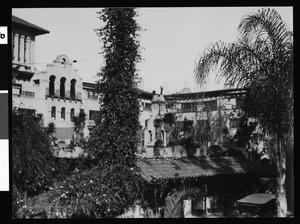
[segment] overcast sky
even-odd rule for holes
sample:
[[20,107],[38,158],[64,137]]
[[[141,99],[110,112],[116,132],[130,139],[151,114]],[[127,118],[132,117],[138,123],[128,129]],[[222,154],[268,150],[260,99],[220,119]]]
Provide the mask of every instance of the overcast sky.
[[[200,89],[194,82],[194,73],[195,63],[199,56],[209,44],[221,40],[225,42],[231,42],[237,39],[237,27],[242,18],[247,14],[255,12],[262,7],[209,7],[171,8],[138,8],[139,15],[136,19],[139,25],[146,30],[140,32],[140,40],[142,48],[141,53],[143,61],[137,65],[139,75],[144,81],[144,90],[151,92],[153,90],[160,91],[160,86],[164,86],[164,93],[168,94],[180,91],[185,87],[189,87],[193,91],[211,90],[222,89],[222,85],[217,85],[212,74],[210,80],[205,88]],[[94,30],[102,26],[97,13],[101,8],[40,8],[36,9],[24,8],[12,9],[12,14],[50,31],[49,34],[41,35],[36,38],[36,55],[35,59],[37,69],[41,71],[46,69],[46,64],[51,63],[60,54],[66,54],[72,60],[78,60],[74,65],[84,82],[94,82],[97,78],[97,73],[103,64],[101,53],[101,44]],[[270,7],[275,9],[280,13],[290,30],[293,30],[293,7]]]

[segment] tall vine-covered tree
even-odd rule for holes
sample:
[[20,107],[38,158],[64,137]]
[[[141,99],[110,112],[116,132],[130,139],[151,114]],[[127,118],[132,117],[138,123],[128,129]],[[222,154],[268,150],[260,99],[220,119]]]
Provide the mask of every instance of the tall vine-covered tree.
[[107,166],[114,164],[123,164],[127,166],[133,166],[135,159],[135,153],[137,149],[139,123],[138,119],[139,115],[139,110],[138,95],[136,81],[136,71],[135,64],[140,61],[138,34],[140,28],[134,18],[137,14],[136,10],[132,8],[106,8],[99,12],[100,18],[105,24],[103,28],[96,30],[98,35],[102,39],[105,64],[99,73],[100,79],[98,83],[98,88],[102,97],[102,103],[100,111],[100,121],[93,133],[89,142],[89,152]]
[[97,85],[99,91],[102,97],[101,101],[100,120],[94,130],[88,142],[87,148],[88,154],[98,161],[102,170],[110,172],[111,180],[115,179],[122,189],[119,193],[123,208],[133,202],[136,196],[137,191],[136,186],[138,176],[135,175],[136,155],[139,139],[139,112],[138,91],[136,81],[136,65],[140,60],[140,55],[139,48],[140,44],[138,39],[139,35],[140,27],[135,20],[137,13],[136,9],[132,8],[106,8],[99,11],[100,18],[103,22],[104,26],[96,31],[103,44],[103,51],[105,63],[99,74],[100,79]]
[[[293,166],[291,165],[293,162],[293,120],[294,116],[293,111],[294,100],[293,85],[293,34],[286,26],[277,10],[263,9],[255,13],[245,16],[240,23],[238,28],[240,32],[240,36],[236,42],[227,44],[228,43],[218,42],[209,46],[201,57],[195,69],[195,78],[198,83],[204,83],[212,66],[220,65],[220,72],[217,78],[225,78],[225,84],[246,88],[247,89],[246,100],[245,104],[252,105],[246,112],[251,112],[251,115],[257,117],[260,123],[269,134],[275,137],[277,141],[277,145],[274,149],[277,155],[278,183],[276,197],[278,212],[278,216],[286,216],[287,211],[286,198],[286,188],[292,193],[293,182],[286,183],[285,177],[288,173],[291,181],[293,178]],[[289,197],[292,201],[294,197]],[[284,164],[286,164],[287,172]]]

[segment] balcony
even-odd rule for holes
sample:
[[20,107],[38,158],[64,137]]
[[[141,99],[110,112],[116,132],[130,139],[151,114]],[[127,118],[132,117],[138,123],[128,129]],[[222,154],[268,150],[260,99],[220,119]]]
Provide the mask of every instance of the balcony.
[[96,95],[89,95],[88,93],[88,99],[98,100],[98,96]]
[[34,98],[35,97],[35,93],[34,92],[26,91],[22,91],[20,95],[21,97]]
[[58,101],[62,100],[66,101],[64,100],[69,100],[71,102],[72,100],[76,102],[78,101],[82,101],[81,97],[81,93],[79,92],[78,91],[75,95],[75,97],[71,97],[70,95],[70,91],[67,91],[65,94],[65,96],[60,96],[60,90],[56,90],[54,94],[53,95],[49,93],[49,89],[47,86],[46,91],[45,98],[48,99],[46,98],[51,98],[52,100],[54,99],[58,99]]

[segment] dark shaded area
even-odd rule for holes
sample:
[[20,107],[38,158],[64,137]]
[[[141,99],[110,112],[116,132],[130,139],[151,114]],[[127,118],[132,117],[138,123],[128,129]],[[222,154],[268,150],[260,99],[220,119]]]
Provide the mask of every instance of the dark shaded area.
[[0,139],[8,139],[8,108],[8,94],[6,93],[0,93],[0,100],[1,104],[0,111]]
[[226,89],[222,90],[219,90],[202,92],[184,93],[177,93],[168,95],[164,95],[164,97],[167,101],[178,100],[193,99],[197,99],[205,97],[210,98],[221,96],[233,98],[234,97],[242,95],[246,93],[246,89]]

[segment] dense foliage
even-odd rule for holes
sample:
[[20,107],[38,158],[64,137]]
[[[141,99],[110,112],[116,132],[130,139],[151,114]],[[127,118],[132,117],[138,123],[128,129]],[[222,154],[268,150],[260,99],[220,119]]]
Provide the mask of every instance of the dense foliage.
[[36,195],[41,192],[48,189],[50,184],[52,183],[54,179],[55,165],[54,158],[51,151],[51,142],[52,140],[49,134],[50,130],[43,128],[40,123],[40,117],[29,114],[25,112],[21,112],[15,109],[12,112],[12,127],[11,140],[12,148],[11,146],[12,162],[11,170],[12,178],[12,212],[14,213],[26,200],[27,196],[31,196]]
[[20,192],[27,192],[29,196],[34,194],[47,188],[49,184],[53,181],[53,172],[55,168],[54,158],[51,151],[51,140],[46,130],[41,126],[39,117],[19,112],[16,110],[12,110],[12,148],[12,182]]
[[135,196],[130,193],[136,188],[137,183],[125,178],[131,178],[126,173],[130,172],[122,167],[115,166],[111,172],[115,172],[115,176],[111,175],[110,171],[104,172],[97,167],[85,172],[79,172],[79,171],[62,181],[55,183],[51,190],[32,198],[28,200],[27,204],[20,209],[17,214],[17,218],[111,218],[116,216],[125,212],[125,207],[120,206],[120,204],[125,204]]
[[105,24],[103,28],[96,30],[103,43],[103,49],[105,62],[105,66],[100,70],[98,88],[102,97],[102,105],[100,111],[101,120],[93,132],[88,144],[88,148],[89,154],[98,159],[104,167],[108,168],[112,165],[117,164],[122,164],[129,167],[134,166],[135,154],[137,148],[139,124],[138,118],[139,114],[138,93],[136,83],[136,72],[135,65],[140,59],[139,50],[139,43],[136,39],[138,36],[139,27],[134,18],[137,14],[134,8],[105,8],[100,13],[100,18]]
[[136,81],[137,76],[135,65],[140,60],[138,34],[140,28],[134,19],[137,15],[136,9],[130,8],[106,8],[99,12],[100,18],[104,23],[104,26],[100,29],[95,30],[102,41],[105,64],[99,75],[98,89],[102,97],[99,122],[93,131],[88,142],[87,151],[90,156],[98,161],[101,172],[108,173],[109,178],[104,178],[102,182],[103,186],[114,186],[115,191],[115,195],[111,194],[109,198],[116,203],[110,206],[118,206],[119,208],[110,209],[105,211],[112,217],[123,211],[127,207],[133,203],[138,193],[138,189],[135,187],[138,182],[138,177],[134,175],[137,150],[140,124],[139,123],[139,112],[138,93]]

